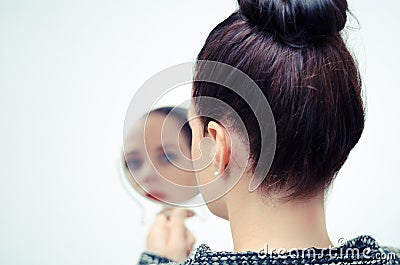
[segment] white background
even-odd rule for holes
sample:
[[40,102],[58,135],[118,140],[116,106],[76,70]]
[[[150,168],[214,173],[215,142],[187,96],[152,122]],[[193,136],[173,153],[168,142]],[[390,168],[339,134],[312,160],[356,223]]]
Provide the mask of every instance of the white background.
[[[194,60],[211,29],[236,9],[236,0],[169,1],[85,0],[66,0],[8,1],[0,0],[0,149],[1,160],[0,175],[0,264],[59,264],[134,264],[143,248],[147,225],[140,224],[140,209],[124,189],[119,180],[116,165],[122,141],[122,131],[125,112],[136,89],[155,73],[175,64]],[[364,134],[339,175],[330,197],[327,209],[328,229],[333,241],[365,234],[373,235],[381,244],[400,247],[399,226],[400,222],[399,185],[399,103],[399,19],[400,1],[354,0],[349,4],[360,22],[361,30],[349,32],[354,48],[359,58],[368,104],[367,122]],[[192,220],[188,225],[198,237],[198,243],[207,242],[213,249],[232,249],[228,223],[208,214],[205,219]],[[185,94],[174,103],[179,103],[190,94]]]

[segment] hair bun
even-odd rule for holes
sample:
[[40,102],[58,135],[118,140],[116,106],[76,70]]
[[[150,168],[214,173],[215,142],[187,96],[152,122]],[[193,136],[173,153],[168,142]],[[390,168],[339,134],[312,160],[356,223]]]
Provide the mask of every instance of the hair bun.
[[245,16],[249,22],[256,24],[266,30],[274,32],[285,41],[293,43],[310,42],[340,31],[344,28],[346,22],[348,5],[346,0],[238,0],[241,14]]

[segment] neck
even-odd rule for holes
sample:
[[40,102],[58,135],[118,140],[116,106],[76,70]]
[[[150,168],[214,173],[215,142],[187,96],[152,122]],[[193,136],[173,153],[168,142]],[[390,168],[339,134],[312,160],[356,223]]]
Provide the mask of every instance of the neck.
[[326,229],[324,205],[324,195],[321,194],[311,199],[299,201],[292,201],[284,203],[271,199],[266,199],[256,192],[252,192],[241,196],[230,196],[229,201],[227,205],[234,246],[234,251],[259,251],[262,249],[268,253],[279,250],[284,249],[284,252],[294,249],[301,249],[310,247],[323,248],[328,248],[332,246]]

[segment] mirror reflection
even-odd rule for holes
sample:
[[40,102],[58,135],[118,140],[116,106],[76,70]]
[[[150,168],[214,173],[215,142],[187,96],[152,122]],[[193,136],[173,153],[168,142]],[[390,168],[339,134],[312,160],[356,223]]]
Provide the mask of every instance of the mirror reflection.
[[187,121],[187,110],[179,107],[162,107],[151,111],[138,120],[130,129],[124,138],[124,148],[122,156],[125,174],[131,184],[139,194],[153,201],[173,205],[183,205],[199,193],[191,159],[191,130]]

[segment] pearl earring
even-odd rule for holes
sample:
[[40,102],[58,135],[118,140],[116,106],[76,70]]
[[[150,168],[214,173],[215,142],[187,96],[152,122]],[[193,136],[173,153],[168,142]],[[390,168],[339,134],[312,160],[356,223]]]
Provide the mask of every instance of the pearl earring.
[[214,174],[215,178],[216,177],[219,175],[219,171],[215,171]]

